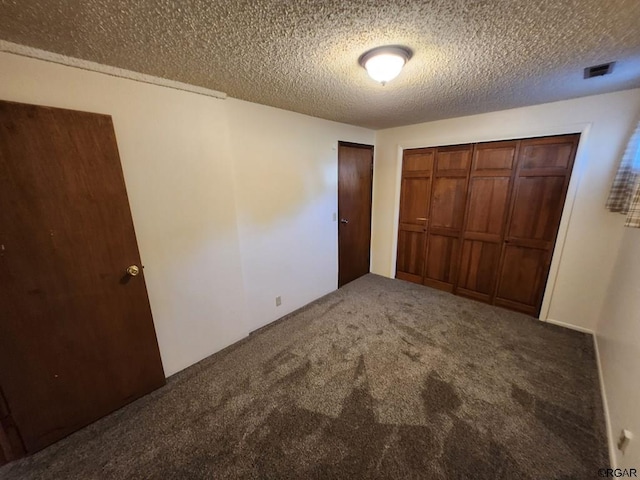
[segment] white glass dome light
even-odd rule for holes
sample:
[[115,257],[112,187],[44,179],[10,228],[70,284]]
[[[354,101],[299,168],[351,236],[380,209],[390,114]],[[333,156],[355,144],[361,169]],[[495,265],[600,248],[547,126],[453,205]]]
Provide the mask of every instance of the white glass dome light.
[[401,46],[385,46],[375,48],[364,53],[359,60],[360,65],[364,67],[372,79],[384,85],[391,80],[397,77],[406,63],[412,57],[412,52],[409,48]]

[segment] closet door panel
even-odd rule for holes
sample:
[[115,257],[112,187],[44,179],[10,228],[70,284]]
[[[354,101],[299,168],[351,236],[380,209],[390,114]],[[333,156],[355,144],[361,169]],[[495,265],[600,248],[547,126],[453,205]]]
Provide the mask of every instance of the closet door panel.
[[562,213],[578,141],[579,135],[560,136],[522,140],[520,148],[508,223],[498,277],[495,304],[503,306],[536,316],[539,314]]
[[469,168],[470,168],[473,148],[472,144],[459,146],[439,147],[436,152],[434,164],[434,175],[430,211],[430,217],[427,227],[427,243],[423,284],[451,292],[454,290],[459,263],[461,238],[466,202]]
[[546,280],[546,273],[548,269],[548,250],[514,245],[506,245],[504,252],[503,263],[496,297],[495,304],[518,310],[528,314],[536,314]]
[[473,172],[481,172],[484,174],[489,174],[496,171],[505,170],[510,171],[514,168],[516,146],[517,142],[492,142],[488,144],[478,144],[474,159]]
[[550,138],[524,140],[520,160],[520,169],[523,171],[535,169],[558,169],[564,171],[571,168],[575,154],[575,143],[564,138],[558,137],[552,137]]
[[519,179],[508,234],[513,239],[519,238],[541,240],[549,242],[555,241],[563,205],[565,192],[565,176],[540,176],[534,177],[524,176]]
[[415,149],[413,150],[405,150],[403,157],[397,255],[396,278],[411,281],[417,283],[423,283],[426,240],[426,234],[429,212],[435,149]]
[[508,141],[478,144],[475,148],[470,176],[468,200],[464,225],[462,249],[456,293],[491,303],[494,295],[507,215],[518,142]]
[[437,177],[435,180],[432,200],[431,219],[430,228],[443,228],[459,230],[462,226],[464,216],[464,212],[466,193],[466,177]]
[[435,154],[435,149],[431,148],[432,149],[417,149],[405,150],[403,156],[403,163],[402,168],[403,174],[408,174],[412,172],[418,172],[431,171],[433,170],[433,166]]
[[425,244],[425,235],[423,231],[411,231],[406,229],[399,232],[398,243],[397,270],[396,278],[421,283],[422,284]]
[[510,182],[510,177],[476,177],[470,179],[468,215],[465,229],[465,233],[481,233],[499,236],[502,234],[504,227],[505,213],[507,209],[507,205]]
[[459,239],[455,236],[430,234],[428,243],[425,266],[424,284],[436,288],[442,289],[449,292],[453,291],[453,287],[455,279],[454,275],[456,271],[459,258]]
[[479,299],[484,301],[488,301],[495,287],[496,267],[499,263],[500,257],[501,245],[497,242],[492,242],[468,240],[464,240],[462,246],[461,260],[457,286],[459,293]]
[[466,176],[470,166],[472,145],[460,145],[462,146],[440,147],[437,149],[436,160],[436,170],[438,173],[447,172],[451,173],[455,172]]
[[407,177],[402,180],[401,197],[400,222],[404,224],[424,225],[428,215],[429,199],[431,184],[431,178],[427,176],[423,177]]

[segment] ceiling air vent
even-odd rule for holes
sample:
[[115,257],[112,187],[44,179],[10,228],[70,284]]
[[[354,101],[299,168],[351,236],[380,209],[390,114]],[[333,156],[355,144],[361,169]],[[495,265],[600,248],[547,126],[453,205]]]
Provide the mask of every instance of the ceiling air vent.
[[615,62],[608,63],[594,66],[588,67],[584,69],[584,78],[587,79],[600,76],[603,76],[611,73],[613,69]]

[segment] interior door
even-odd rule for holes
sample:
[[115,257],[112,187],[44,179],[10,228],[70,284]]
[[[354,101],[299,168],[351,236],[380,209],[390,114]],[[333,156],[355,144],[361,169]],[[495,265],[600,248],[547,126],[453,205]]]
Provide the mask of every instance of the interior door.
[[531,139],[521,141],[517,170],[511,204],[511,210],[507,227],[499,270],[495,304],[537,316],[540,310],[550,265],[577,147],[579,135],[562,136]]
[[515,141],[479,143],[474,149],[468,192],[467,205],[463,233],[461,258],[456,293],[490,303],[493,302],[496,281],[504,237],[505,224],[507,219],[509,201],[516,164],[519,142]]
[[3,418],[0,440],[5,459],[36,451],[164,384],[164,377],[111,118],[105,115],[5,102],[0,102],[0,266],[0,398],[0,414]]
[[396,278],[422,284],[424,273],[424,266],[427,224],[430,211],[429,207],[435,155],[435,149],[431,148],[404,150],[403,157],[399,219],[397,258],[396,267]]
[[340,287],[370,272],[371,211],[372,195],[373,163],[373,146],[339,142],[338,153],[338,216],[339,220],[338,229],[339,265],[338,286]]
[[452,292],[455,286],[460,252],[460,247],[466,200],[468,178],[473,145],[463,145],[461,146],[439,147],[436,152],[434,174],[430,206],[429,222],[427,228],[427,242],[423,282],[426,285]]

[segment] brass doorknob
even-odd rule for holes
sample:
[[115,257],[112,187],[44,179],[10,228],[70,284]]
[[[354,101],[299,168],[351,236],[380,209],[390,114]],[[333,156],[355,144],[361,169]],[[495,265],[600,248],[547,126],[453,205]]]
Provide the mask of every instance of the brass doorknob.
[[139,267],[135,265],[132,265],[128,267],[127,266],[126,273],[129,275],[133,277],[138,275],[140,272],[140,271]]

